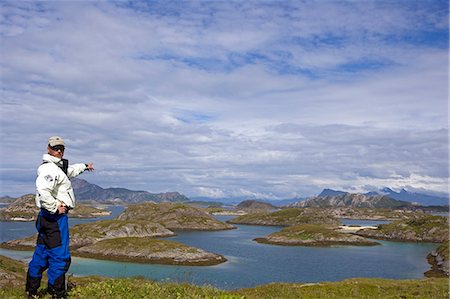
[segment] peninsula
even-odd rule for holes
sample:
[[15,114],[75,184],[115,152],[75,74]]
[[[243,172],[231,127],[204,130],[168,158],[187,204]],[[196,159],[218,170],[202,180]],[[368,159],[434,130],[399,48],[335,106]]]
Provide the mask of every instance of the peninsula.
[[412,219],[398,220],[391,223],[379,225],[378,230],[368,229],[363,229],[356,232],[356,234],[365,237],[377,239],[398,241],[415,242],[428,242],[441,243],[448,240],[449,236],[449,218],[447,217],[423,214],[422,217]]

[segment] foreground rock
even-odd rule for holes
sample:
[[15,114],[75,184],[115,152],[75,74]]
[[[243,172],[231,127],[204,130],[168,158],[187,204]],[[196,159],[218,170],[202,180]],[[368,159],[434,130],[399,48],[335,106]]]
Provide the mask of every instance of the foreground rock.
[[324,212],[324,210],[316,208],[290,208],[277,211],[272,213],[266,212],[252,213],[234,218],[228,221],[229,223],[238,224],[260,225],[281,226],[290,226],[298,224],[322,224],[331,227],[336,227],[340,225],[340,221]]
[[345,245],[371,246],[375,245],[379,245],[379,243],[368,240],[362,237],[346,233],[341,233],[320,225],[302,224],[301,225],[297,225],[286,228],[279,232],[273,233],[264,238],[257,238],[254,240],[260,243],[293,246],[322,246]]
[[100,241],[94,244],[82,247],[76,250],[73,254],[78,256],[89,257],[99,259],[117,260],[134,262],[153,263],[159,264],[182,265],[198,266],[215,265],[226,261],[225,257],[196,248],[188,246],[178,242],[154,239],[146,238],[138,238],[128,237],[126,238],[118,238]]
[[430,242],[441,243],[448,240],[449,236],[449,218],[440,216],[423,215],[425,216],[416,219],[402,220],[392,222],[392,223],[379,225],[377,230],[366,229],[360,230],[355,234],[365,237],[378,239],[399,241],[416,242]]
[[432,251],[427,257],[427,260],[431,266],[431,270],[424,273],[426,277],[449,277],[450,272],[449,265],[449,242],[447,241],[440,245],[437,249]]
[[[35,221],[39,210],[36,206],[35,201],[35,194],[28,194],[14,200],[7,208],[0,209],[0,221]],[[101,216],[106,216],[111,214],[111,212],[102,209],[98,209],[87,205],[79,204],[74,209],[70,211],[70,217],[77,218],[93,218]]]
[[[167,237],[175,235],[174,233],[161,225],[160,224],[137,220],[133,221],[113,220],[104,220],[101,221],[76,225],[70,228],[70,248],[77,248],[95,243],[102,240],[111,239],[121,237]],[[23,250],[32,250],[36,244],[37,234],[32,236],[20,239],[12,240],[2,243],[0,247]]]
[[190,206],[178,203],[167,203],[146,203],[130,206],[117,218],[121,220],[143,220],[158,223],[171,230],[199,230],[208,231],[232,229],[235,227],[217,220],[206,212],[200,209]]

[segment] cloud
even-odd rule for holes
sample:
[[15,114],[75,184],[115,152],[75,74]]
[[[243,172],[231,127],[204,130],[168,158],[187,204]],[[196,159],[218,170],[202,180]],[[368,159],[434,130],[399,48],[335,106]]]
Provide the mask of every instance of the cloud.
[[157,2],[21,2],[3,1],[2,5],[0,33],[2,52],[0,57],[1,85],[1,193],[18,195],[33,192],[35,170],[45,149],[47,137],[57,134],[64,136],[68,144],[67,156],[72,162],[89,160],[95,163],[97,172],[84,177],[104,187],[115,186],[158,192],[177,190],[190,196],[283,198],[316,194],[326,187],[361,189],[404,186],[446,194],[448,183],[448,4],[445,0],[424,3],[367,1],[363,3],[326,1],[280,2],[263,1],[189,2],[172,4]]

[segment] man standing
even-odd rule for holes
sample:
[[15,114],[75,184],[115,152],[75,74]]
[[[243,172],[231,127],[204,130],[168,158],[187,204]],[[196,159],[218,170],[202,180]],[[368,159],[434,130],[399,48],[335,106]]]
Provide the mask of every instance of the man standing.
[[48,284],[48,292],[55,298],[64,298],[66,294],[65,274],[70,266],[71,260],[69,249],[69,235],[68,218],[67,214],[69,210],[75,207],[75,198],[70,179],[80,174],[86,170],[90,171],[94,170],[92,163],[86,164],[74,164],[69,166],[67,160],[63,158],[65,147],[64,140],[60,137],[54,136],[49,138],[48,143],[48,154],[43,154],[43,163],[39,167],[37,171],[36,188],[37,192],[36,197],[36,205],[40,210],[36,223],[36,227],[38,231],[38,238],[34,254],[30,262],[27,275],[26,290],[30,298],[35,297],[41,282],[42,274],[47,268]]

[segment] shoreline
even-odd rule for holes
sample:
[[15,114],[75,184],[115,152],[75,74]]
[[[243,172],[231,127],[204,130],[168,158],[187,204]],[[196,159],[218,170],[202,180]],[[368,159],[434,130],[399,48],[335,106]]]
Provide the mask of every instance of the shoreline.
[[378,243],[369,241],[365,242],[361,242],[329,241],[320,242],[318,241],[305,242],[297,241],[293,242],[273,241],[268,240],[270,239],[264,238],[256,238],[252,240],[258,242],[256,243],[264,244],[284,246],[294,246],[317,247],[322,247],[345,246],[374,246],[381,245]]

